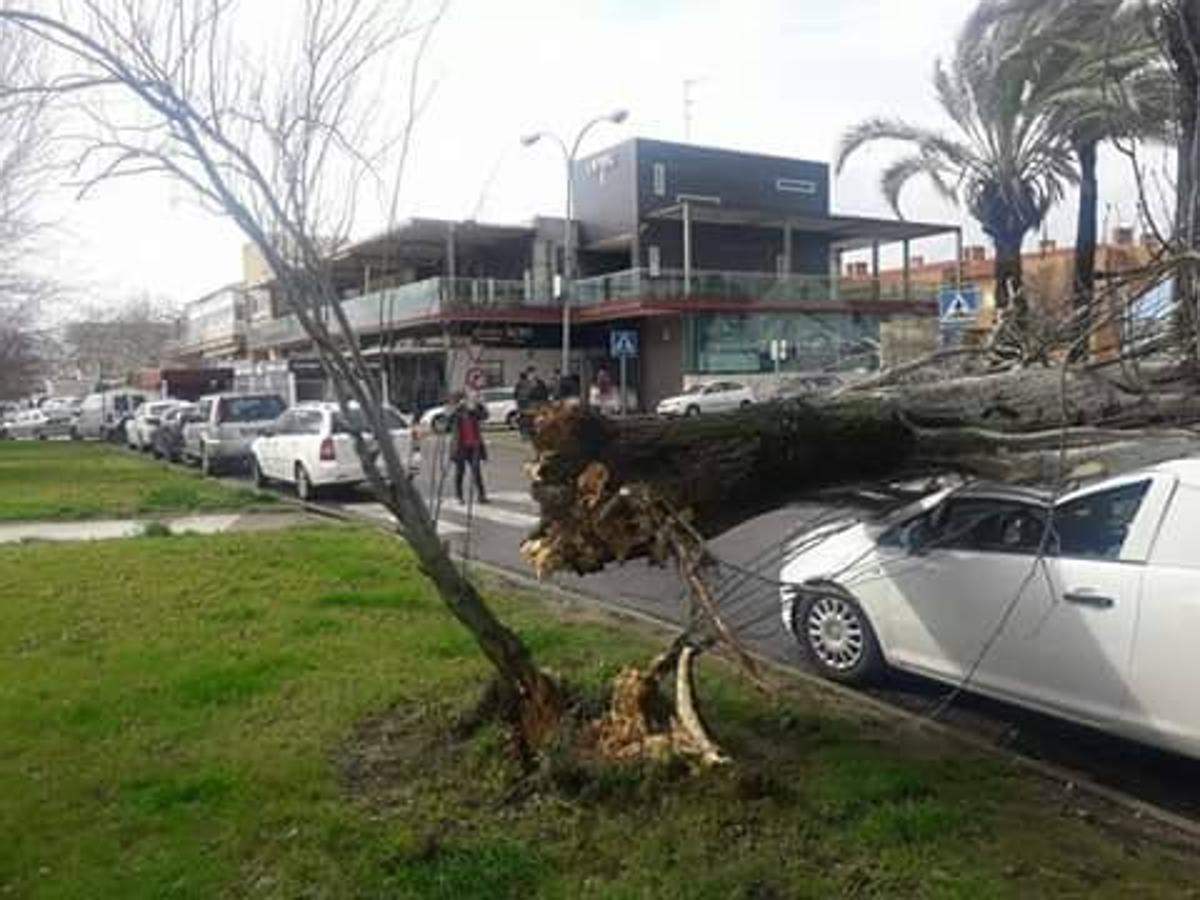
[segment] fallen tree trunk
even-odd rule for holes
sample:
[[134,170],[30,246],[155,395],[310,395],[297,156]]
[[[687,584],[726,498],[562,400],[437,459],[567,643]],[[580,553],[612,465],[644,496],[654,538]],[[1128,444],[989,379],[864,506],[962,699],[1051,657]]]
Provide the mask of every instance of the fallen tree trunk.
[[673,554],[670,522],[673,516],[707,538],[759,513],[822,487],[899,476],[919,470],[953,470],[1000,480],[1057,482],[1121,471],[1196,452],[1200,447],[1194,432],[1166,425],[1200,420],[1200,401],[1189,387],[1147,395],[1091,370],[1026,369],[862,393],[848,392],[823,403],[782,400],[733,413],[678,419],[642,417],[614,420],[582,407],[551,407],[539,417],[534,443],[538,458],[531,464],[532,492],[542,511],[539,525],[522,550],[540,575],[565,568],[583,574],[642,555],[663,563]]

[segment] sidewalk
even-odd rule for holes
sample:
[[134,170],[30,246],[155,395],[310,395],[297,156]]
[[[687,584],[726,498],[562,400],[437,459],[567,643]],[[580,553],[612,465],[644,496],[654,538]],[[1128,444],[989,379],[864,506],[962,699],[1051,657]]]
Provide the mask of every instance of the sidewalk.
[[153,524],[164,525],[172,534],[215,534],[232,531],[253,531],[293,527],[313,521],[311,516],[298,512],[258,513],[201,514],[186,516],[76,521],[70,522],[57,521],[49,522],[24,521],[0,524],[0,544],[28,541],[80,541],[131,538],[143,535],[147,526]]

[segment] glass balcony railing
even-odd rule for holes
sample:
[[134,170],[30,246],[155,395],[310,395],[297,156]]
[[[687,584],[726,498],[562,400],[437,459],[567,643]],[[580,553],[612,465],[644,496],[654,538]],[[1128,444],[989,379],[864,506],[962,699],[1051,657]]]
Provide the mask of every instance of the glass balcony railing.
[[936,299],[938,285],[912,282],[906,292],[902,279],[838,278],[816,275],[778,275],[773,273],[699,270],[690,275],[690,289],[682,271],[670,270],[652,276],[648,269],[635,269],[578,280],[573,287],[577,305],[593,305],[620,299],[678,299],[686,297],[780,304],[841,300],[931,300]]
[[[368,293],[341,301],[341,307],[352,327],[359,333],[368,333],[414,323],[443,313],[464,312],[474,309],[501,309],[525,305],[530,302],[524,281],[486,278],[433,278]],[[301,342],[307,339],[295,316],[289,315],[250,324],[249,342],[253,346],[262,347]]]

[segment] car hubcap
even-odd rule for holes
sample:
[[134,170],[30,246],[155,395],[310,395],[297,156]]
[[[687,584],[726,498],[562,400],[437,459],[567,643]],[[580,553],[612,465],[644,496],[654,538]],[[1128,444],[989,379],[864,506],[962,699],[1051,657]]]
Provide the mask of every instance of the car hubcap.
[[863,626],[857,611],[843,599],[831,596],[818,599],[811,608],[807,620],[807,634],[809,643],[817,657],[826,665],[839,671],[849,670],[859,663],[864,652],[865,638]]

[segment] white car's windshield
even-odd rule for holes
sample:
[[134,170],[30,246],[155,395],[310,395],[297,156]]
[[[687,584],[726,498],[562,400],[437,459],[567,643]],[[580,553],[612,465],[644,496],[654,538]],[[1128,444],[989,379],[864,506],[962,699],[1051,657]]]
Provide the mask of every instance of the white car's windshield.
[[220,422],[246,422],[274,420],[284,411],[284,403],[279,397],[271,395],[231,397],[221,398],[218,416]]
[[[334,413],[333,422],[334,431],[340,433],[349,433],[353,431],[370,431],[368,424],[360,409],[351,409],[348,416],[340,410]],[[391,431],[408,427],[405,419],[399,412],[391,408],[384,408],[383,413],[386,425]]]

